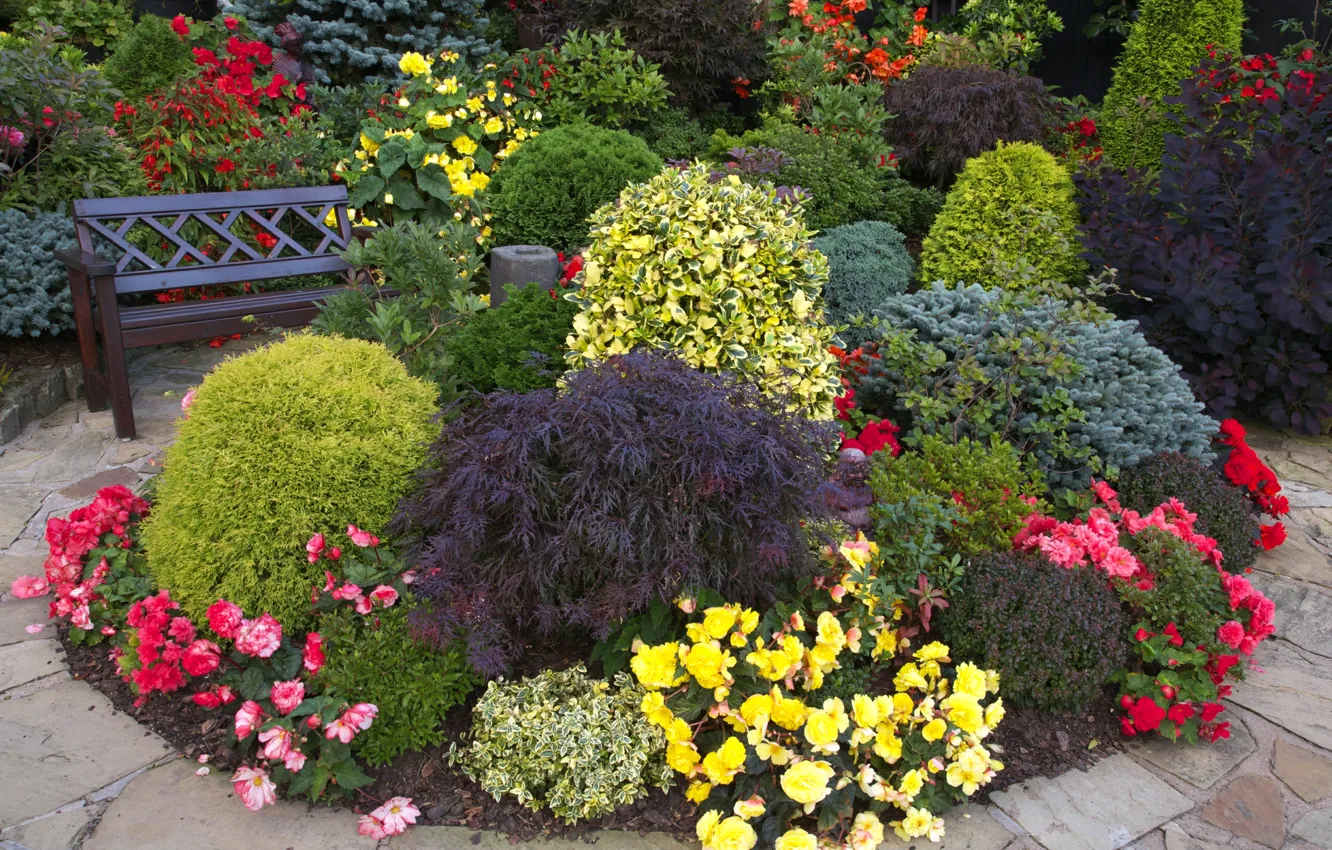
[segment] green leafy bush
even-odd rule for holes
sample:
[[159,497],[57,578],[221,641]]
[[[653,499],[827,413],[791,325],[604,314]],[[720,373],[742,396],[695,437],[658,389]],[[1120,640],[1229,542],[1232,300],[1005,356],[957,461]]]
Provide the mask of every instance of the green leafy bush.
[[75,244],[73,224],[65,214],[41,213],[31,217],[18,210],[0,210],[0,336],[31,336],[54,335],[73,326],[70,290],[65,266],[51,255],[54,250],[72,248]]
[[944,203],[945,195],[934,187],[919,187],[904,179],[885,181],[884,190],[882,220],[893,225],[908,237],[922,237],[927,234]]
[[1121,168],[1133,167],[1151,170],[1159,169],[1165,149],[1164,136],[1169,123],[1164,98],[1180,94],[1182,82],[1192,74],[1192,69],[1206,58],[1210,45],[1219,53],[1240,53],[1244,21],[1244,0],[1142,0],[1137,19],[1130,31],[1103,104],[1099,127],[1102,147],[1106,158]]
[[1022,267],[1025,280],[1073,282],[1085,273],[1087,265],[1080,257],[1077,229],[1080,220],[1071,177],[1049,153],[1034,143],[1005,144],[1001,142],[996,149],[968,161],[922,245],[921,280],[990,285],[1013,274],[1013,270]]
[[738,137],[723,133],[714,134],[713,149],[717,153],[738,147],[775,149],[785,154],[787,160],[776,174],[751,174],[743,178],[752,183],[766,182],[803,188],[810,196],[804,205],[805,218],[811,229],[818,231],[863,220],[883,219],[885,197],[872,165],[855,161],[845,145],[832,138],[807,132],[796,125],[771,121],[762,128],[746,132]]
[[826,318],[833,325],[852,325],[839,333],[848,348],[853,350],[873,334],[851,321],[857,317],[870,317],[889,297],[905,293],[914,272],[914,262],[907,252],[903,235],[891,225],[883,222],[859,222],[831,229],[813,241],[813,246],[828,259],[829,279],[823,290]]
[[302,334],[224,362],[204,379],[168,453],[152,514],[142,530],[151,573],[159,586],[168,587],[189,616],[198,618],[213,601],[225,597],[250,612],[270,612],[290,629],[308,624],[310,586],[323,581],[321,569],[306,562],[304,546],[313,533],[343,528],[350,522],[367,529],[383,529],[425,455],[425,444],[434,436],[435,389],[415,379],[381,346],[362,341]]
[[1063,568],[1038,555],[998,552],[973,558],[942,619],[943,640],[952,648],[953,656],[999,672],[1001,697],[1017,706],[1070,711],[1083,710],[1097,698],[1112,673],[1125,664],[1129,655],[1128,637],[1131,621],[1104,575],[1091,568]]
[[478,312],[444,342],[453,377],[458,383],[484,393],[500,390],[524,391],[554,386],[564,370],[565,341],[571,331],[577,307],[566,299],[555,297],[540,285],[530,284],[519,288],[508,286],[509,297],[500,306]]
[[700,164],[681,171],[669,168],[646,183],[631,185],[614,205],[607,204],[595,214],[585,266],[576,279],[582,290],[566,296],[581,307],[568,342],[571,365],[604,359],[640,346],[670,348],[693,368],[733,372],[759,382],[765,390],[787,397],[793,406],[818,419],[832,419],[832,399],[841,392],[835,360],[827,350],[833,333],[821,320],[821,290],[827,278],[827,260],[809,246],[810,235],[798,211],[778,200],[773,189],[745,185],[735,175],[713,182],[708,166]]
[[103,64],[102,69],[104,78],[128,99],[137,99],[163,88],[192,73],[196,68],[189,45],[172,30],[169,21],[157,15],[144,14],[128,35],[118,42]]
[[326,662],[317,676],[320,685],[379,707],[379,716],[371,728],[355,738],[352,749],[373,766],[384,765],[403,752],[440,744],[446,735],[442,725],[447,712],[462,701],[482,681],[466,660],[465,647],[457,641],[441,651],[414,638],[409,621],[412,601],[408,597],[393,607],[383,609],[365,617],[346,604],[319,620],[320,632],[325,642]]
[[1120,598],[1130,605],[1138,618],[1147,622],[1151,631],[1158,632],[1173,622],[1187,647],[1203,646],[1213,651],[1225,651],[1218,639],[1218,627],[1235,616],[1227,592],[1216,567],[1208,559],[1200,558],[1196,548],[1170,533],[1154,528],[1147,528],[1138,534],[1133,552],[1142,563],[1144,572],[1154,578],[1149,589],[1142,589],[1132,582],[1116,583]]
[[883,505],[901,505],[912,499],[941,516],[945,507],[953,518],[940,540],[946,552],[970,555],[1011,548],[1014,535],[1023,527],[1023,519],[1035,509],[1024,498],[1042,498],[1046,485],[1039,475],[1023,469],[1022,459],[1013,446],[994,435],[987,443],[964,438],[955,443],[940,435],[926,435],[920,440],[919,451],[907,451],[895,458],[888,452],[876,452],[873,458],[869,482],[876,501],[870,512],[876,522],[878,539],[893,539],[912,535],[911,528],[902,528],[881,509]]
[[548,670],[538,676],[515,682],[492,681],[474,709],[470,744],[460,755],[464,772],[497,800],[509,794],[534,812],[546,808],[568,823],[595,818],[645,797],[650,785],[666,790],[672,783],[672,773],[664,758],[666,743],[664,733],[650,722],[640,708],[645,691],[622,672],[612,684],[588,678],[582,666],[559,672]]
[[1106,320],[1082,301],[1030,297],[1028,293],[936,284],[891,300],[878,312],[880,339],[857,365],[865,370],[848,372],[862,412],[891,420],[907,431],[986,437],[996,433],[1030,456],[1052,487],[1085,488],[1093,474],[1114,475],[1161,451],[1179,451],[1210,463],[1210,441],[1218,425],[1205,414],[1173,362],[1146,342],[1134,321]]
[[658,113],[650,123],[635,129],[635,134],[646,141],[650,149],[665,161],[692,160],[705,154],[709,149],[711,134],[700,122],[683,109],[668,108]]
[[1167,452],[1152,456],[1136,467],[1124,471],[1118,482],[1121,505],[1145,514],[1172,498],[1179,498],[1188,510],[1198,515],[1195,531],[1215,539],[1224,556],[1224,566],[1229,572],[1240,573],[1256,561],[1259,550],[1260,523],[1258,515],[1246,491],[1231,484],[1224,475],[1194,459],[1175,452]]
[[624,131],[604,129],[586,124],[573,124],[544,132],[512,154],[496,172],[490,187],[492,222],[495,245],[531,244],[548,246],[560,251],[576,250],[587,244],[589,215],[615,199],[627,184],[647,180],[659,172],[663,163],[641,140]]
[[1053,33],[1063,31],[1063,22],[1059,15],[1049,9],[1045,0],[968,0],[959,13],[965,23],[962,33],[977,44],[1011,39],[1019,47],[1014,55],[1000,67],[1014,68],[1025,75],[1032,64],[1039,62],[1043,54],[1041,40]]
[[18,29],[25,30],[41,22],[62,28],[67,39],[78,45],[102,48],[112,45],[129,34],[133,27],[133,4],[124,0],[28,0],[23,16],[18,23]]
[[557,72],[553,79],[545,109],[554,123],[563,124],[583,121],[612,129],[621,129],[641,122],[650,123],[665,105],[670,92],[657,64],[647,61],[625,46],[625,39],[618,29],[610,33],[584,33],[574,30],[565,34],[554,59]]

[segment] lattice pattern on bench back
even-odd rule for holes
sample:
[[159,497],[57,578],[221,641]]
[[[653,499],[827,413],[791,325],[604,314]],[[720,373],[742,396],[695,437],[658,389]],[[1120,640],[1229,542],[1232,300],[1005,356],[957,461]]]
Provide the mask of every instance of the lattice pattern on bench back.
[[116,290],[125,293],[344,271],[348,267],[332,250],[345,248],[351,236],[344,185],[322,187],[183,195],[79,200],[73,204],[80,247],[116,264]]

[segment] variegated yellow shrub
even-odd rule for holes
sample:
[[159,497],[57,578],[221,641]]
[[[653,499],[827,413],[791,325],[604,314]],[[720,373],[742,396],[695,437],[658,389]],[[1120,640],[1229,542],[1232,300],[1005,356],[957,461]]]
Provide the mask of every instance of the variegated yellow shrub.
[[799,203],[780,200],[771,186],[748,186],[732,176],[712,181],[707,165],[697,164],[683,170],[668,169],[647,182],[626,187],[617,202],[604,206],[592,216],[591,244],[577,282],[581,288],[567,296],[581,307],[568,342],[572,367],[641,347],[668,348],[694,367],[710,371],[731,371],[752,377],[772,392],[790,397],[791,406],[817,419],[833,418],[832,398],[840,392],[836,359],[828,352],[832,331],[823,321],[822,288],[828,277],[827,261],[809,243],[812,234],[805,226]]

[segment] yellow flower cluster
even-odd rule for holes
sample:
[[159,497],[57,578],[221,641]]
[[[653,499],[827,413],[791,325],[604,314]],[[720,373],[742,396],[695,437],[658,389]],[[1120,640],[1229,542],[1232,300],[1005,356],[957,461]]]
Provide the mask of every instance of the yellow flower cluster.
[[[690,781],[685,795],[695,803],[731,798],[752,756],[767,764],[764,780],[800,806],[811,817],[832,793],[850,787],[864,810],[870,802],[897,808],[900,818],[886,825],[872,811],[862,811],[838,829],[841,844],[819,844],[816,836],[790,823],[776,843],[778,850],[811,850],[833,846],[858,850],[874,850],[882,840],[887,825],[903,839],[943,837],[943,822],[921,799],[964,799],[989,782],[1002,767],[983,742],[1004,717],[997,673],[966,663],[953,665],[946,645],[936,641],[917,648],[895,672],[892,694],[855,694],[848,703],[839,698],[816,699],[824,674],[837,667],[842,652],[858,652],[859,630],[830,610],[821,611],[810,630],[799,612],[790,615],[775,629],[761,628],[759,613],[733,604],[702,609],[686,627],[688,641],[636,646],[630,668],[648,692],[640,705],[646,717],[667,735],[667,764]],[[711,811],[699,821],[698,834],[706,850],[747,850],[756,842],[753,820],[764,817],[768,805],[747,781],[748,798],[734,800],[733,817]],[[859,537],[840,546],[837,555],[851,566],[841,581],[844,594],[868,593],[867,574],[876,554],[872,544]],[[693,602],[683,599],[681,609],[694,613]],[[738,660],[731,651],[754,647]],[[700,739],[711,742],[706,752],[699,747]]]
[[535,136],[540,116],[536,103],[499,90],[495,76],[499,69],[489,64],[478,75],[470,72],[455,53],[447,52],[432,57],[409,51],[400,58],[399,67],[408,77],[392,103],[365,121],[352,161],[340,168],[350,188],[352,203],[372,217],[389,224],[397,217],[467,218],[478,228],[486,218],[473,201],[486,190],[494,170],[526,140]]

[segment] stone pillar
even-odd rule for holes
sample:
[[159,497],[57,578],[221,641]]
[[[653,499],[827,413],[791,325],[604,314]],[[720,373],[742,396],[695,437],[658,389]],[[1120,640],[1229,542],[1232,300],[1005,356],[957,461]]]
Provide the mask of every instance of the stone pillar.
[[536,283],[548,289],[557,285],[561,270],[556,252],[549,247],[520,245],[493,248],[491,253],[490,272],[491,307],[499,307],[507,297],[504,286],[510,284],[520,286],[530,283]]

